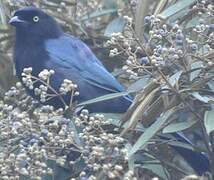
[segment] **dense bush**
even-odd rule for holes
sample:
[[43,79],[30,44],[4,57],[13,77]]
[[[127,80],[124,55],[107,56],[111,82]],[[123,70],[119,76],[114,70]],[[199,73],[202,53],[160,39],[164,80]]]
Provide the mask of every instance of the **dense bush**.
[[[25,0],[0,0],[0,7],[1,22],[0,29],[0,52],[0,94],[2,99],[0,106],[0,179],[91,179],[151,179],[155,177],[162,179],[201,178],[196,176],[184,177],[195,173],[189,166],[169,145],[178,146],[208,153],[211,169],[202,178],[214,178],[214,111],[213,107],[214,97],[214,65],[213,61],[214,35],[214,7],[212,1],[179,0],[175,1],[127,0],[90,0],[86,1],[51,0],[37,1]],[[34,4],[56,18],[66,31],[84,40],[111,71],[127,88],[126,92],[107,95],[79,104],[71,104],[72,109],[78,106],[92,103],[129,94],[136,98],[126,114],[90,114],[87,110],[83,110],[81,114],[77,115],[69,108],[55,110],[50,106],[42,106],[37,102],[26,95],[21,83],[17,82],[13,75],[11,48],[14,41],[14,32],[7,22],[13,11],[23,6]],[[44,86],[35,90],[40,96],[42,102],[48,99],[42,91],[49,89],[48,78],[54,72],[45,70],[36,77],[31,75],[31,69],[27,68],[23,74],[23,79],[27,86],[31,87],[35,79],[44,82]],[[193,147],[169,138],[168,133],[182,131],[194,142],[195,146]],[[62,94],[71,91],[73,95],[78,95],[78,88],[66,79],[62,85]],[[15,85],[7,91],[11,84]]]

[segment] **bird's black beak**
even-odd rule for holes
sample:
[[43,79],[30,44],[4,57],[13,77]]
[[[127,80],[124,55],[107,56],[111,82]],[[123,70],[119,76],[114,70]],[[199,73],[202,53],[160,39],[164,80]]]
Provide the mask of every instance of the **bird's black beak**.
[[9,24],[10,24],[14,26],[16,26],[16,25],[25,23],[27,22],[21,19],[17,16],[14,16],[10,19]]

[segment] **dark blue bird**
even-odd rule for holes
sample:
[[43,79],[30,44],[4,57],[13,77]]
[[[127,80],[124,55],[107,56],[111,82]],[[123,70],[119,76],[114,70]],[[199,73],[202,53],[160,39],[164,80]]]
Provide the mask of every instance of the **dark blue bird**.
[[[78,90],[80,95],[75,98],[78,102],[82,102],[88,100],[111,93],[120,92],[124,91],[124,89],[118,82],[105,68],[88,47],[79,39],[64,33],[54,19],[39,9],[32,7],[28,7],[16,11],[14,15],[10,20],[10,24],[16,27],[16,39],[14,56],[16,72],[19,79],[22,81],[21,75],[24,68],[30,67],[34,68],[32,74],[35,76],[44,69],[53,69],[55,73],[50,80],[51,86],[56,90],[58,90],[63,80],[67,79],[71,80],[78,85]],[[119,113],[126,112],[132,101],[128,96],[118,98],[102,102],[92,104],[85,107],[91,112],[106,112]],[[201,174],[207,170],[209,166],[208,160],[205,154],[178,147],[174,147],[187,161],[197,173]],[[56,97],[45,103],[52,105],[57,108],[62,106],[60,99]],[[173,134],[178,140],[185,143],[192,144],[186,138],[179,134]],[[32,90],[27,89],[31,96],[38,99]],[[68,96],[63,96],[67,104],[70,100]]]
[[[124,89],[110,73],[105,69],[101,63],[86,45],[77,38],[65,34],[57,24],[54,19],[43,12],[32,7],[28,7],[15,12],[14,16],[11,20],[10,23],[16,27],[15,63],[17,74],[21,81],[21,74],[24,68],[31,67],[33,68],[33,75],[36,76],[44,69],[53,69],[55,72],[51,79],[51,86],[56,90],[58,90],[63,80],[66,79],[72,80],[73,83],[77,84],[80,95],[74,98],[79,102],[82,102],[103,95],[116,92],[124,91]],[[96,112],[125,112],[131,103],[131,100],[127,97],[123,97],[111,100],[104,103],[102,102],[86,107],[90,112],[98,111]],[[59,98],[53,98],[45,103],[52,105],[57,108],[62,107],[63,105]],[[65,96],[64,98],[67,104],[69,104],[69,97]],[[39,97],[34,95],[32,90],[30,92],[32,96],[38,99]]]

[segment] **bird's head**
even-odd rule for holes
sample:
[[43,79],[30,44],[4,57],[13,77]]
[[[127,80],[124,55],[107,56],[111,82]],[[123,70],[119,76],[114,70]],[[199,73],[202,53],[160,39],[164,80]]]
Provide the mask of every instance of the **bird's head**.
[[16,11],[13,16],[10,20],[9,22],[11,25],[16,27],[16,31],[21,35],[28,37],[28,35],[32,37],[39,38],[55,38],[59,36],[61,32],[61,29],[54,19],[50,16],[41,10],[37,8],[33,7],[26,7]]

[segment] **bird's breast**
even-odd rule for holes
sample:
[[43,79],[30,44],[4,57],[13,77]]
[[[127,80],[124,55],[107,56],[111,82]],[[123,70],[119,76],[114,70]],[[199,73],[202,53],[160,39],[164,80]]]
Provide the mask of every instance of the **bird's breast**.
[[21,73],[22,73],[24,68],[32,67],[33,71],[32,70],[33,75],[37,76],[39,72],[41,72],[44,68],[45,61],[49,60],[48,59],[48,56],[44,49],[41,47],[29,45],[24,45],[20,46],[16,46],[15,51],[15,56],[14,56],[16,72],[19,77],[21,77]]

